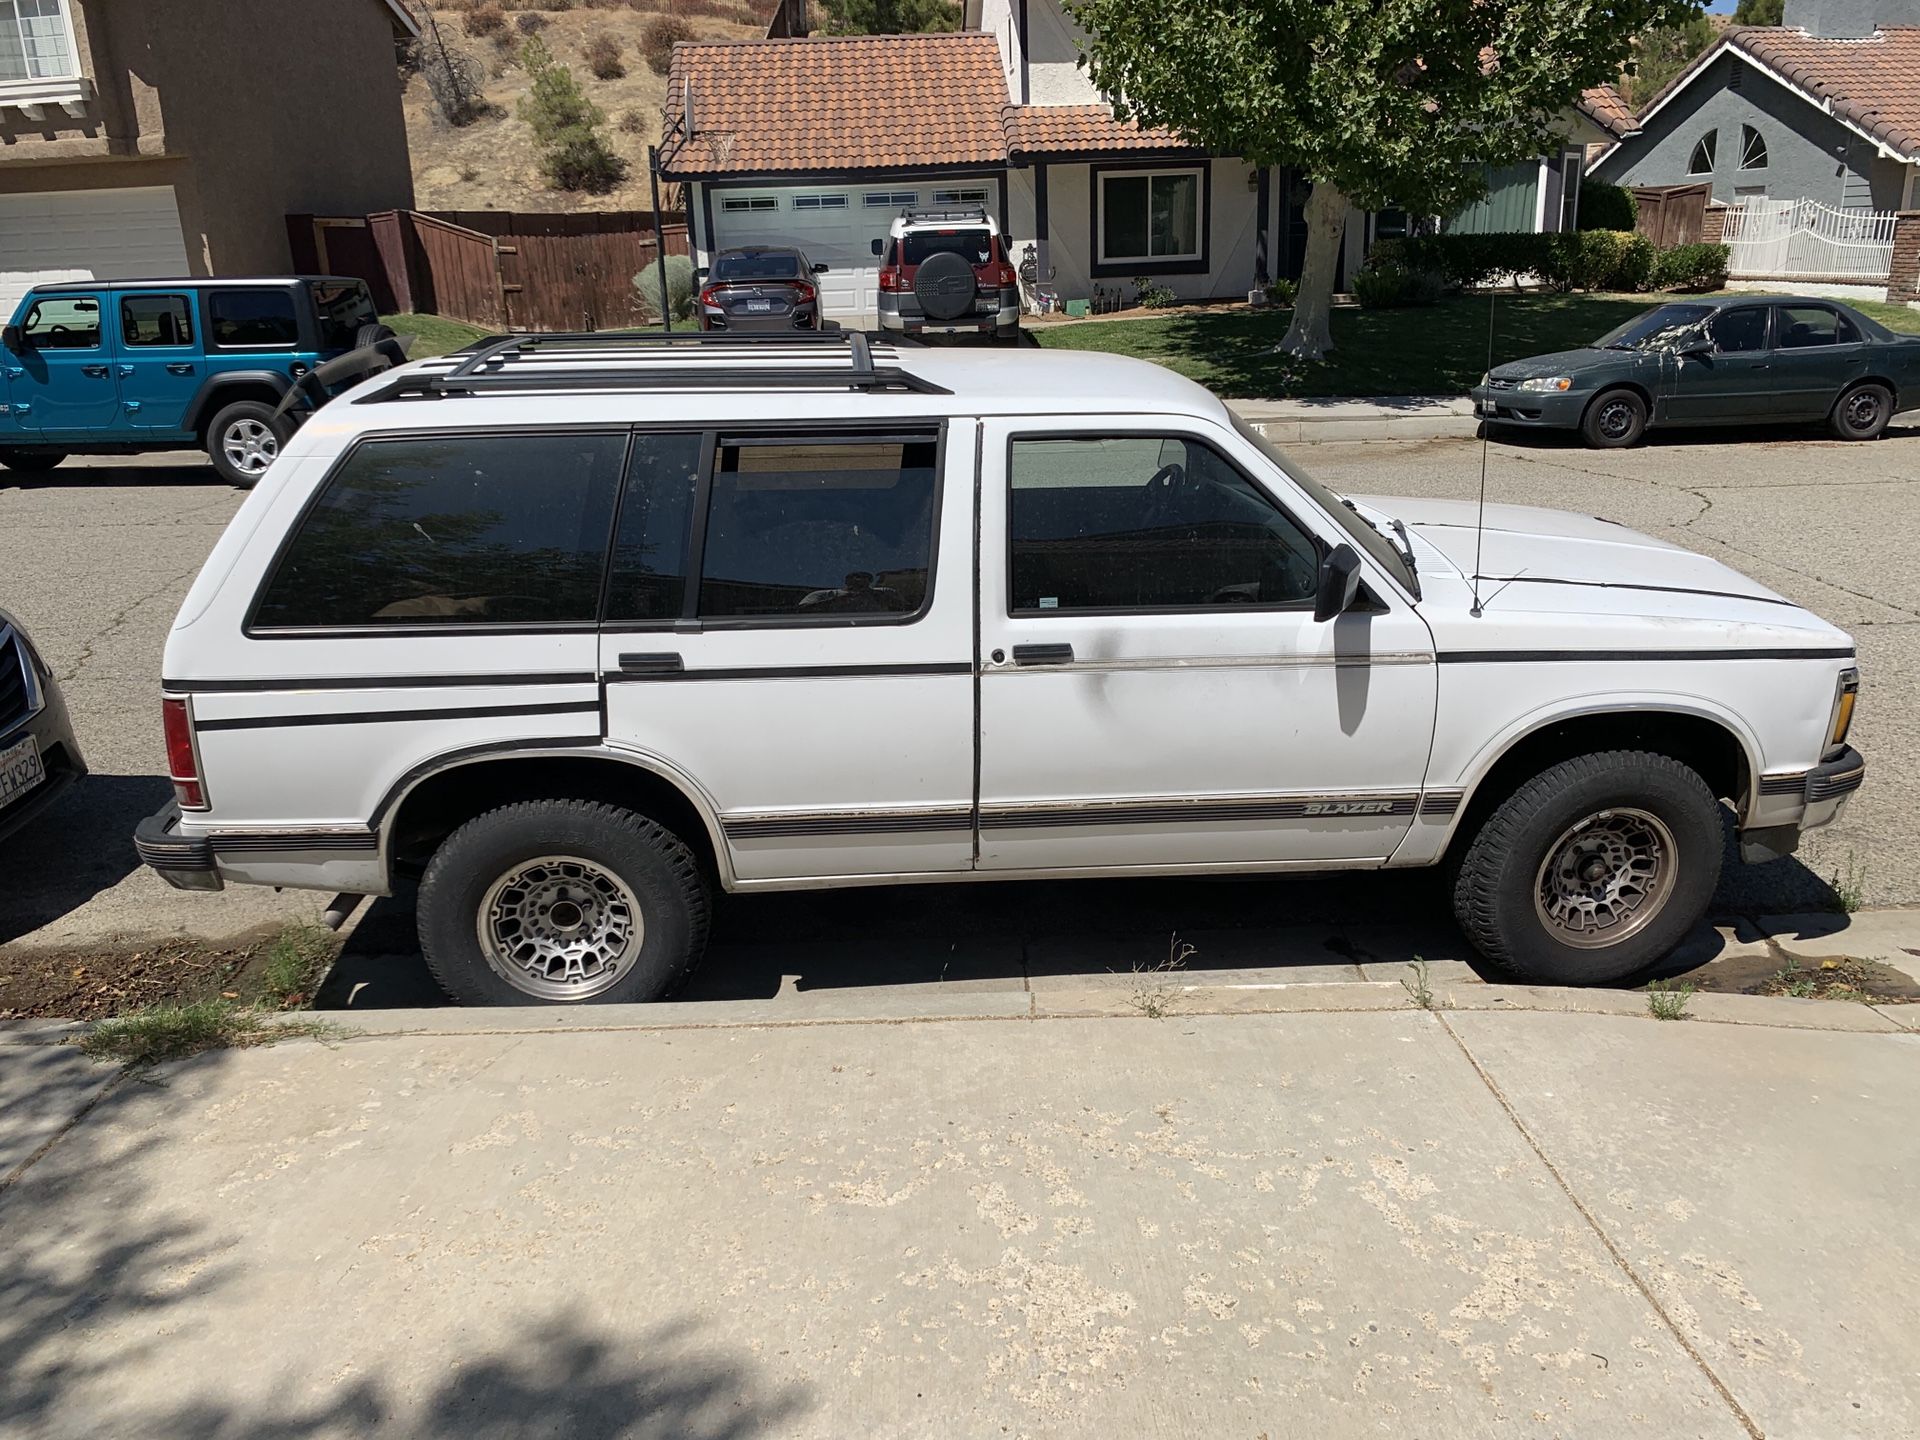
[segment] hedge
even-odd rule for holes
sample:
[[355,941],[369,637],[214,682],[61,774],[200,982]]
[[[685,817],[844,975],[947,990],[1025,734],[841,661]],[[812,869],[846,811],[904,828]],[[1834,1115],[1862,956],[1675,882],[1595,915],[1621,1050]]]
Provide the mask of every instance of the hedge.
[[1659,289],[1690,291],[1710,291],[1724,288],[1728,275],[1728,248],[1723,244],[1696,243],[1674,247],[1658,254],[1653,267],[1652,281]]
[[1587,230],[1568,233],[1516,232],[1417,236],[1377,243],[1368,266],[1396,266],[1437,276],[1448,286],[1470,289],[1509,275],[1535,275],[1547,289],[1638,291],[1653,285],[1668,288],[1714,289],[1725,280],[1725,246],[1687,246],[1662,254],[1644,237],[1628,231]]
[[1583,230],[1611,230],[1630,231],[1635,228],[1637,217],[1637,202],[1631,191],[1624,187],[1583,177],[1580,184],[1578,206],[1578,229]]

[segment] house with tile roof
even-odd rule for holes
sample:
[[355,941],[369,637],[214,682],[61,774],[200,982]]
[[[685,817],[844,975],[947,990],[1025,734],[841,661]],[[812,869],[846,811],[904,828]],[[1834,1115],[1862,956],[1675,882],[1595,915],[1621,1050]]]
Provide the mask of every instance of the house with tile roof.
[[1613,143],[1593,164],[1596,178],[1625,185],[1711,184],[1714,199],[1730,204],[1753,197],[1781,201],[1809,200],[1843,212],[1895,212],[1920,206],[1920,0],[1788,0],[1781,27],[1733,27],[1644,107],[1636,132]]
[[[1057,0],[965,0],[964,29],[954,33],[795,38],[788,6],[776,13],[773,39],[675,46],[665,108],[659,174],[685,186],[695,264],[706,264],[717,250],[747,244],[798,244],[829,270],[820,279],[825,314],[848,325],[870,326],[877,320],[878,272],[871,244],[904,207],[982,203],[1000,220],[1030,305],[1043,293],[1065,302],[1107,291],[1131,298],[1135,277],[1151,277],[1183,299],[1244,297],[1266,278],[1297,278],[1305,255],[1307,183],[1286,170],[1204,152],[1175,133],[1118,121],[1077,62],[1083,35]],[[1453,229],[1571,229],[1587,145],[1628,134],[1632,114],[1603,86],[1570,107],[1561,151],[1495,175],[1489,199],[1447,222]],[[1357,270],[1373,239],[1407,231],[1406,214],[1354,212],[1349,218],[1341,271]]]

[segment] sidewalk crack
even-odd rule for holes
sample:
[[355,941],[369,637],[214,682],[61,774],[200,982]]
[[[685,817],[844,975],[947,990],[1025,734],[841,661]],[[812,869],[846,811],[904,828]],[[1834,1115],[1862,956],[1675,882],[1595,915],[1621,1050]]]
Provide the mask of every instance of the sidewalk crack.
[[130,1077],[131,1069],[123,1068],[95,1092],[67,1121],[23,1159],[0,1181],[0,1197],[4,1197],[28,1171],[74,1129],[100,1104],[117,1090]]
[[1435,1016],[1514,1127],[1597,1238],[1617,1267],[1625,1274],[1688,1357],[1693,1362],[1752,1440],[1766,1440],[1763,1432],[1674,1319],[1579,1196],[1527,1126],[1499,1087],[1443,1013],[1435,1010]]

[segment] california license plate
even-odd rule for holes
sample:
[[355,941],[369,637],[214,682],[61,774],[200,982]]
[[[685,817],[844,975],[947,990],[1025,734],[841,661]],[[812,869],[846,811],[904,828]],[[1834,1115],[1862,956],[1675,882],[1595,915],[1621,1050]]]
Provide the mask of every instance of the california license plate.
[[45,770],[35,737],[29,736],[20,742],[0,753],[0,807],[4,807],[16,798],[40,784],[45,778]]
[[765,300],[751,300],[743,302],[741,307],[743,311],[750,313],[769,313],[774,309],[773,302]]

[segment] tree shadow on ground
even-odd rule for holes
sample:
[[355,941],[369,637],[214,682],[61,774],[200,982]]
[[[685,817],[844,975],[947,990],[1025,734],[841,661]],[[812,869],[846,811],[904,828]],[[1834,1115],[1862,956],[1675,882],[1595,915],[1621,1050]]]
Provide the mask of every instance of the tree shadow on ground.
[[0,945],[59,919],[120,882],[140,864],[131,839],[136,825],[166,802],[172,791],[167,778],[151,775],[108,775],[92,773],[71,787],[43,813],[17,833],[0,842],[0,873],[8,877],[0,889]]

